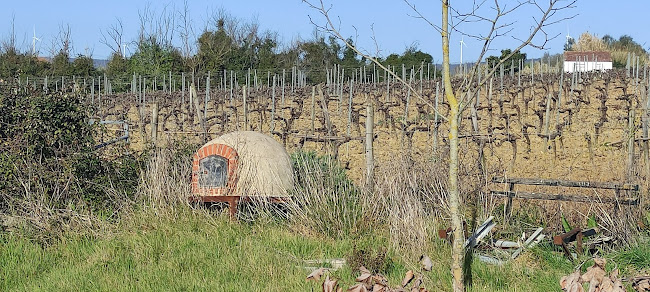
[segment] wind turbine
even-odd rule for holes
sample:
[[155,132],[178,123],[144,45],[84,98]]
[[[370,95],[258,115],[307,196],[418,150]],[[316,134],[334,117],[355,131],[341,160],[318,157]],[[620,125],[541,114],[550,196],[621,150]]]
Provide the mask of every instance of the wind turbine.
[[32,49],[32,55],[36,55],[35,44],[36,46],[36,41],[41,41],[40,39],[36,37],[35,30],[35,24],[33,28],[33,32]]
[[467,46],[464,42],[464,38],[461,38],[460,45],[460,63],[462,66],[463,62],[463,46],[467,47]]
[[129,46],[129,43],[121,43],[122,52],[120,53],[122,53],[122,57],[125,58],[126,58],[126,51]]
[[467,47],[467,46],[464,42],[464,37],[462,37],[460,43],[460,64],[462,72],[463,75],[465,72],[465,70],[463,64],[463,46]]

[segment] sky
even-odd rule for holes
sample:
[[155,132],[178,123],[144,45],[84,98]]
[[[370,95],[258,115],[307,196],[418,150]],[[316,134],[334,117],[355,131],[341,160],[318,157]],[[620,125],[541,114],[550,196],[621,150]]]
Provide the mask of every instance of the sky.
[[[0,15],[0,40],[6,40],[10,34],[13,20],[18,43],[23,51],[31,51],[34,29],[39,40],[35,44],[40,56],[49,56],[52,44],[61,27],[69,25],[71,32],[73,55],[88,54],[97,59],[106,59],[112,52],[110,48],[100,42],[102,38],[101,32],[116,24],[119,18],[123,23],[125,41],[136,41],[139,27],[139,13],[147,7],[157,13],[182,10],[185,4],[183,0],[152,1],[130,0],[89,1],[58,0],[54,1],[10,1],[4,3]],[[440,1],[433,0],[409,0],[426,20],[418,17],[416,12],[403,0],[323,0],[336,26],[345,37],[352,37],[359,48],[371,55],[385,57],[392,53],[402,53],[408,47],[415,47],[433,56],[434,62],[438,63],[442,60],[441,39],[435,28],[427,22],[439,25],[441,17]],[[545,32],[552,38],[545,46],[544,50],[528,47],[522,51],[532,58],[540,57],[546,52],[552,54],[561,53],[567,34],[577,39],[582,32],[589,32],[601,37],[607,34],[617,38],[626,33],[648,50],[650,46],[650,30],[646,29],[650,0],[577,0],[572,9],[560,11],[553,17],[552,21],[570,18],[545,28]],[[206,28],[209,19],[220,9],[243,21],[258,21],[261,29],[277,32],[283,45],[289,45],[292,41],[313,39],[315,29],[313,23],[324,24],[325,20],[319,13],[300,0],[241,0],[231,1],[187,0],[190,15],[197,35]],[[531,6],[525,6],[502,18],[502,24],[512,24],[507,28],[499,31],[508,34],[494,40],[487,55],[500,55],[500,50],[515,47],[527,36],[534,22],[542,14]],[[452,63],[459,63],[461,56],[461,39],[464,43],[462,57],[464,62],[476,61],[481,51],[483,42],[470,36],[484,35],[490,30],[487,23],[461,22],[454,18],[457,31],[452,31],[450,45],[450,58]],[[472,10],[472,4],[481,0],[451,1],[451,6],[463,14]],[[490,19],[495,15],[494,0],[486,0],[477,13]],[[518,1],[512,0],[500,0],[500,9],[505,10],[513,8]],[[537,0],[542,5],[547,5],[549,0]],[[134,46],[127,49],[127,55],[133,53]],[[534,41],[539,44],[543,39],[538,36]],[[571,3],[560,1],[559,5]],[[316,5],[318,0],[310,0]]]

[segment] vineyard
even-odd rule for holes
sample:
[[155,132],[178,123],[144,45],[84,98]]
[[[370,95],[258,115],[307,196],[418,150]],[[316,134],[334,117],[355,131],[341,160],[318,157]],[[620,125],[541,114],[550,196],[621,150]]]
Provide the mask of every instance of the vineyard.
[[[41,89],[47,82],[47,90],[64,90],[81,92],[88,103],[94,106],[98,120],[127,120],[130,149],[141,150],[151,143],[163,147],[171,141],[180,140],[201,143],[228,132],[239,130],[254,130],[272,135],[291,152],[301,149],[314,150],[336,156],[354,180],[361,182],[366,174],[365,141],[369,129],[374,137],[373,149],[376,169],[390,168],[395,156],[426,161],[444,160],[448,129],[445,120],[449,107],[433,65],[403,70],[402,78],[410,82],[408,87],[393,78],[374,70],[359,69],[349,78],[341,68],[328,71],[326,84],[307,85],[305,74],[296,69],[259,78],[255,70],[239,75],[228,72],[215,76],[170,75],[159,80],[135,75],[129,80],[63,78],[52,81],[33,79],[22,83]],[[648,118],[646,111],[648,100],[648,82],[646,70],[624,70],[592,73],[559,74],[557,69],[540,63],[537,70],[503,70],[483,85],[465,113],[461,126],[463,164],[469,176],[482,175],[486,181],[493,176],[563,179],[590,181],[642,183],[649,173]],[[123,126],[108,125],[101,139],[105,141],[123,135]],[[457,85],[464,80],[459,73],[453,81]],[[366,123],[370,113],[373,123]]]

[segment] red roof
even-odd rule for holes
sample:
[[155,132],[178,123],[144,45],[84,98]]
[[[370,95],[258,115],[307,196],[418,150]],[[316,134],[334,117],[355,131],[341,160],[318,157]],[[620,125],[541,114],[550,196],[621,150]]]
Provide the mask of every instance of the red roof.
[[612,60],[610,52],[602,51],[581,51],[583,52],[575,51],[564,51],[564,61],[570,61],[595,62],[596,60],[600,62],[612,62]]

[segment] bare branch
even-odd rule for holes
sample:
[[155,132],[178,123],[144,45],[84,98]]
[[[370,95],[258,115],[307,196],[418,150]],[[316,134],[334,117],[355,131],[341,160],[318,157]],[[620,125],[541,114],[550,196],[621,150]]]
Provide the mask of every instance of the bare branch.
[[427,18],[417,9],[416,9],[415,5],[407,0],[404,0],[404,2],[418,15],[413,17],[424,20],[424,21],[432,27],[439,33],[441,32],[441,27],[435,24]]
[[117,23],[110,26],[105,32],[100,29],[100,33],[102,37],[99,42],[105,45],[115,53],[122,54],[123,50],[122,45],[123,47],[123,24],[121,19],[115,18]]
[[[486,76],[493,76],[501,65],[503,64],[516,54],[521,51],[524,47],[529,46],[540,49],[543,49],[547,42],[551,40],[543,28],[550,25],[549,20],[554,16],[557,11],[573,8],[576,0],[570,0],[568,4],[557,8],[556,4],[563,0],[549,0],[548,6],[544,8],[537,3],[537,0],[532,0],[525,2],[536,6],[542,14],[540,18],[535,20],[535,24],[532,28],[527,39],[519,40],[521,44],[508,55],[503,58],[489,70]],[[470,77],[465,81],[459,91],[465,93],[465,97],[461,102],[461,111],[465,108],[467,104],[470,104],[475,97],[476,90],[485,84],[490,78],[483,78],[478,84],[474,84],[479,67],[483,58],[488,50],[489,46],[490,40],[486,39],[483,49],[478,58],[477,61],[470,71]],[[544,41],[540,44],[533,44],[533,40],[540,31],[544,36]],[[496,24],[494,24],[488,36],[494,35]],[[551,20],[550,23],[557,23],[559,20]],[[510,13],[515,10],[509,10]]]
[[416,90],[412,87],[410,83],[400,77],[394,72],[386,67],[378,60],[368,54],[363,52],[353,45],[348,42],[342,35],[338,29],[334,28],[334,26],[329,15],[329,11],[331,7],[326,9],[322,0],[319,0],[320,5],[316,6],[307,0],[303,0],[309,7],[315,10],[324,17],[326,24],[322,25],[318,24],[309,16],[311,23],[319,30],[327,33],[344,42],[346,46],[355,51],[359,55],[369,60],[392,76],[410,90],[414,96],[425,104],[431,107],[435,113],[445,120],[449,119],[441,114],[431,102],[426,99]]

